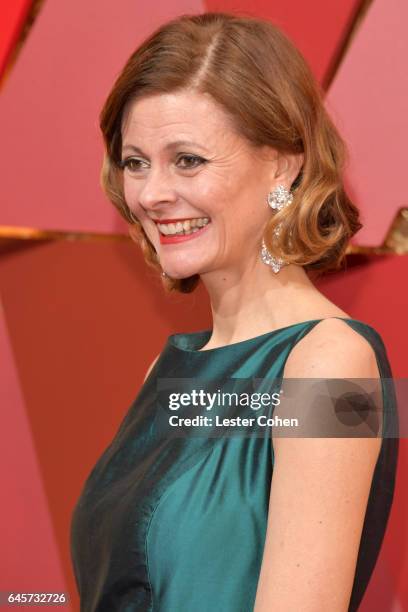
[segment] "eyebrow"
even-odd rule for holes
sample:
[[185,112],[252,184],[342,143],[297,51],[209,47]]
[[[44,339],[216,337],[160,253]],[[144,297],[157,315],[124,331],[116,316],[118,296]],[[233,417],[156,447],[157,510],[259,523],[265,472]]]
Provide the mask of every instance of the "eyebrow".
[[[168,150],[180,146],[190,146],[197,147],[203,150],[209,152],[206,148],[199,144],[192,141],[184,140],[178,140],[173,142],[167,143],[163,149]],[[142,150],[134,145],[128,143],[123,146],[122,151],[130,150],[134,152],[139,153],[142,155],[145,155]]]

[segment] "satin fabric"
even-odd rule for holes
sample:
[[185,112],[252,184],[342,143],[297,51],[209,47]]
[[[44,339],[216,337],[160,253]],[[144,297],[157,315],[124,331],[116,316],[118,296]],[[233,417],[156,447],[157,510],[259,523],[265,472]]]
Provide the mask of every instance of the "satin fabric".
[[[200,351],[211,336],[211,330],[169,336],[160,356],[122,422],[113,440],[97,462],[86,481],[73,513],[71,525],[71,555],[83,612],[253,612],[267,525],[269,495],[273,473],[274,456],[270,434],[251,438],[243,436],[170,435],[165,426],[166,413],[157,406],[157,382],[163,378],[186,378],[193,377],[223,380],[227,378],[280,378],[290,351],[322,319],[315,319],[292,325],[231,345]],[[349,612],[357,610],[376,562],[392,504],[398,449],[398,439],[384,437],[373,477],[360,546]],[[390,379],[392,375],[385,348],[380,335],[369,325],[353,319],[342,320],[369,341],[375,352],[381,377]],[[387,418],[398,422],[393,386],[383,385],[383,397]]]

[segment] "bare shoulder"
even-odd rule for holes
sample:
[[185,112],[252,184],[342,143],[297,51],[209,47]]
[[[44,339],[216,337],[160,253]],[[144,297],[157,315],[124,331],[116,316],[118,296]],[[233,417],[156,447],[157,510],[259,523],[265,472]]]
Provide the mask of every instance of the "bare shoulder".
[[284,374],[287,377],[300,378],[304,377],[335,378],[378,378],[379,374],[375,352],[368,340],[355,330],[344,320],[332,318],[322,320],[295,345],[286,362]]
[[157,361],[160,356],[160,352],[154,359],[153,361],[150,365],[147,371],[143,380],[144,383],[148,377],[150,373]]

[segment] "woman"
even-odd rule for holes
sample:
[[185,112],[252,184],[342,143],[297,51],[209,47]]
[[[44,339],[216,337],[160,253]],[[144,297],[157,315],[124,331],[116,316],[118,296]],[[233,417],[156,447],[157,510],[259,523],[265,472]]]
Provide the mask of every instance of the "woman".
[[[372,327],[353,318],[322,295],[310,280],[310,271],[340,267],[349,240],[361,226],[357,210],[343,190],[344,144],[323,107],[321,94],[302,56],[276,27],[265,21],[219,13],[180,17],[156,30],[131,56],[110,93],[101,114],[101,127],[107,148],[101,180],[106,193],[131,226],[131,235],[141,246],[148,264],[160,271],[167,290],[192,292],[201,278],[211,298],[213,328],[207,331],[172,334],[148,371],[143,385],[114,439],[91,472],[74,512],[72,527],[72,555],[83,611],[237,612],[357,610],[375,565],[391,506],[397,455],[397,439],[362,434],[330,438],[318,419],[316,434],[310,437],[273,436],[269,427],[254,436],[213,435],[215,430],[182,436],[170,431],[168,412],[160,410],[157,390],[164,379],[249,379],[371,379],[382,385],[381,413],[395,419],[395,397],[384,381],[392,376],[382,339]],[[300,418],[305,406],[297,400],[292,408]],[[318,398],[311,393],[309,407]]]

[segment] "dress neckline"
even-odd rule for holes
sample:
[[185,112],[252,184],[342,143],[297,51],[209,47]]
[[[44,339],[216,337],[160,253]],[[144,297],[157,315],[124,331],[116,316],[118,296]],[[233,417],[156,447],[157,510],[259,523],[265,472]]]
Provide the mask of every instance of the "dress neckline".
[[371,326],[357,319],[342,317],[336,317],[331,317],[312,319],[303,321],[286,326],[258,335],[254,337],[222,346],[208,349],[201,349],[211,337],[212,329],[208,329],[195,332],[178,333],[172,334],[168,337],[169,344],[178,351],[195,354],[202,354],[226,351],[249,345],[259,340],[267,339],[267,338],[291,329],[328,319],[337,319],[355,322],[371,329],[378,335],[378,332]]

